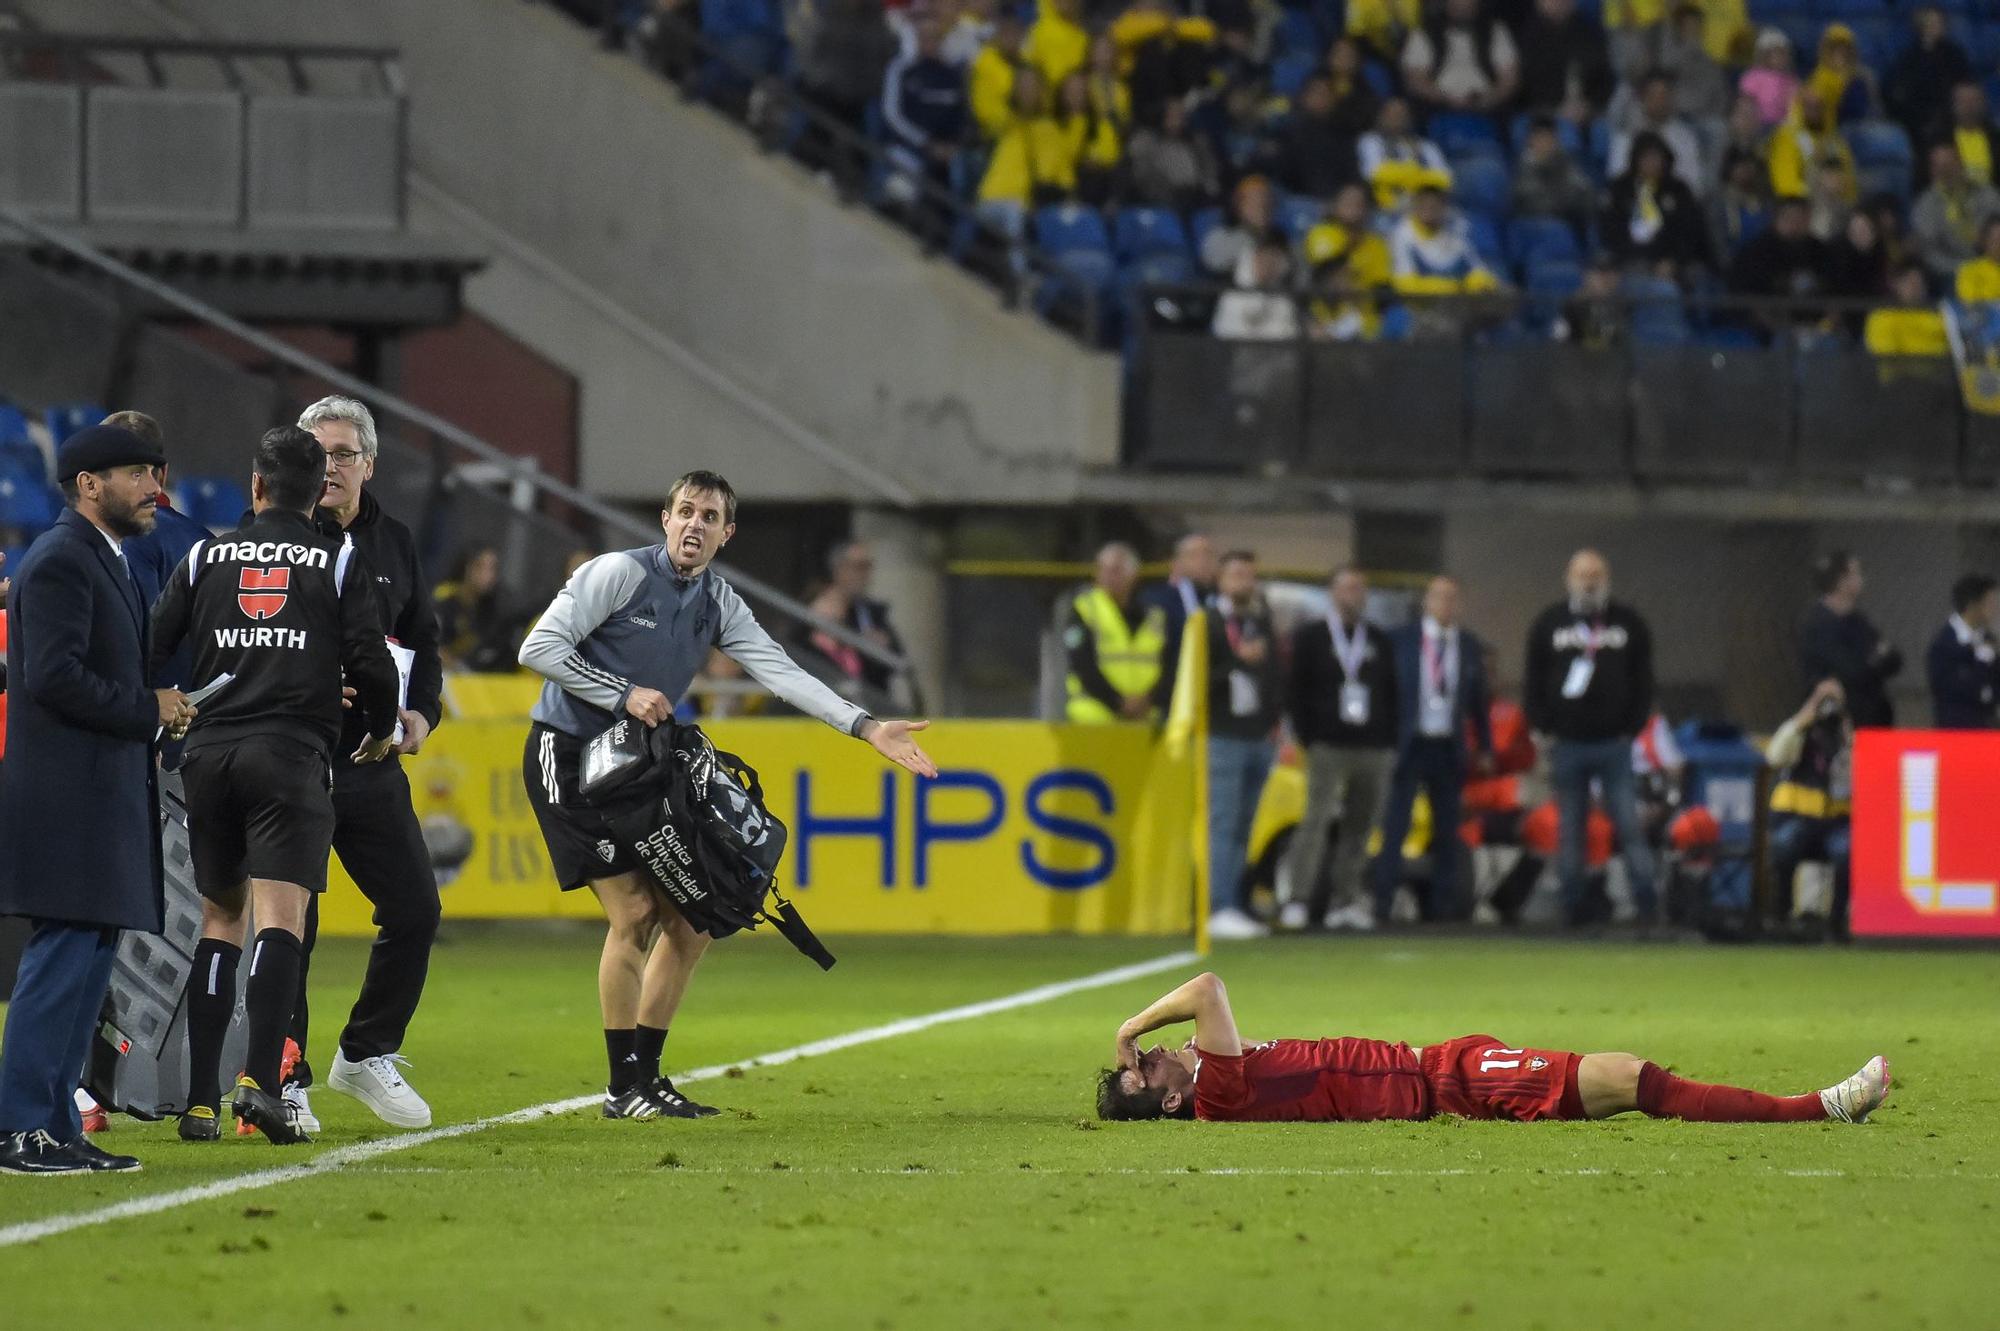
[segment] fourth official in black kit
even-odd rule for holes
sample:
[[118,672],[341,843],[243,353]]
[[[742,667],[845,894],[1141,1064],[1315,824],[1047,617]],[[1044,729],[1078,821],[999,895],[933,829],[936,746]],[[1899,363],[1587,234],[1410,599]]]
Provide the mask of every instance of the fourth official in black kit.
[[221,1045],[235,1006],[234,987],[249,908],[257,926],[246,1004],[250,1039],[233,1113],[280,1145],[309,1139],[293,1104],[280,1097],[280,1061],[302,969],[302,940],[309,897],[323,890],[336,826],[331,789],[335,744],[341,738],[343,673],[354,689],[365,736],[349,756],[357,764],[377,763],[391,752],[397,720],[398,673],[383,638],[368,564],[351,544],[321,534],[310,521],[326,465],[314,436],[292,426],[269,431],[258,446],[253,473],[254,519],[234,533],[194,544],[153,608],[151,658],[156,670],[186,641],[201,688],[215,686],[189,731],[182,771],[189,809],[190,850],[203,903],[203,932],[188,979],[190,1103],[179,1128],[184,1140],[214,1140],[219,1130]]

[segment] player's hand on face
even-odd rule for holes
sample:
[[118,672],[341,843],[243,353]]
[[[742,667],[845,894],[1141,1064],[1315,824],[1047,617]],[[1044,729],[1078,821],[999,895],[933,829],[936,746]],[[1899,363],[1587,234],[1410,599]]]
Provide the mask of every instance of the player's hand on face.
[[406,709],[399,709],[399,716],[403,726],[405,739],[395,746],[395,753],[406,755],[417,754],[430,732],[429,723],[417,712]]
[[1136,1042],[1136,1036],[1128,1034],[1122,1026],[1116,1040],[1115,1049],[1116,1065],[1121,1070],[1137,1070],[1140,1065],[1140,1057]]
[[936,764],[915,742],[912,735],[928,728],[930,724],[927,720],[871,721],[864,726],[863,737],[883,757],[918,776],[935,778],[938,774]]
[[673,709],[665,695],[656,690],[645,688],[634,688],[626,697],[625,710],[632,716],[651,728],[671,719]]
[[351,757],[356,764],[365,765],[382,761],[397,749],[396,743],[392,733],[383,737],[365,739]]

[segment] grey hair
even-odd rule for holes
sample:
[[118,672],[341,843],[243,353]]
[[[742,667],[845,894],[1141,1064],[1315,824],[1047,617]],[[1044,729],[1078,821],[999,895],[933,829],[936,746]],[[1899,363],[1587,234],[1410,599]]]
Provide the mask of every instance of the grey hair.
[[311,432],[317,425],[338,421],[348,422],[355,427],[364,457],[374,458],[378,450],[378,441],[374,419],[368,407],[357,399],[339,395],[330,395],[313,403],[302,412],[297,422],[298,428]]

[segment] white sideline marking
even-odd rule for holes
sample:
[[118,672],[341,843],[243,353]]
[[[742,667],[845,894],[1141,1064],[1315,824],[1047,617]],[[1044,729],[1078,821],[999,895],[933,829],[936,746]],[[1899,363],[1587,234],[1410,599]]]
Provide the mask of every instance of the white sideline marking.
[[[1519,1166],[1484,1168],[1312,1167],[1019,1167],[851,1166],[787,1165],[782,1171],[760,1165],[672,1166],[649,1165],[614,1169],[576,1167],[482,1166],[481,1173],[547,1176],[558,1172],[601,1176],[610,1172],[638,1175],[681,1174],[737,1177],[780,1173],[811,1176],[996,1177],[1006,1176],[1203,1178],[1208,1177],[1284,1178],[1442,1178],[1553,1177],[1626,1178],[1653,1177],[1692,1180],[1722,1178],[1852,1179],[1859,1181],[1899,1182],[1929,1180],[1997,1181],[2000,1173],[1956,1171],[1863,1173],[1834,1169],[1769,1169],[1747,1172],[1737,1168],[1706,1170],[1559,1168]],[[384,1165],[363,1170],[372,1176],[463,1173],[441,1167]]]
[[[263,1170],[103,1207],[0,1228],[0,1248],[14,1246],[113,1221],[146,1216],[197,1203],[339,1171],[397,1152],[497,1127],[565,1113],[600,1103],[601,1096],[595,1094],[554,1101],[483,1119],[379,1139],[328,1151],[306,1163]],[[1070,980],[1043,985],[999,998],[964,1005],[802,1044],[745,1060],[697,1069],[675,1077],[677,1085],[721,1077],[732,1068],[772,1067],[926,1030],[941,1025],[980,1018],[1131,980],[1199,961],[1196,952],[1184,951]]]

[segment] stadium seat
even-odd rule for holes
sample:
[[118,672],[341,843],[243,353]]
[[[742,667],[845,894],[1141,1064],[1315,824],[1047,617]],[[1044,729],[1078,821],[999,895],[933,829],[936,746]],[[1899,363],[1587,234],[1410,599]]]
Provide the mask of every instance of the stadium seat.
[[1612,139],[1612,133],[1608,118],[1600,116],[1589,123],[1584,164],[1591,176],[1600,183],[1605,182]]
[[1812,0],[1810,8],[1815,16],[1829,20],[1837,20],[1851,24],[1854,19],[1871,19],[1885,16],[1889,11],[1883,0]]
[[1748,0],[1746,10],[1751,22],[1760,27],[1773,24],[1779,19],[1796,15],[1801,11],[1801,0]]
[[1564,303],[1582,284],[1582,270],[1576,262],[1566,260],[1542,259],[1530,264],[1526,274],[1525,287],[1528,298],[1522,310],[1522,321],[1529,330],[1545,337],[1561,312]]
[[1632,309],[1632,334],[1635,342],[1654,346],[1681,345],[1691,340],[1691,332],[1678,289],[1672,282],[1655,278],[1629,277],[1624,284],[1624,294],[1635,302]]
[[1194,212],[1189,219],[1189,230],[1192,249],[1198,259],[1207,236],[1224,222],[1224,210],[1219,207],[1207,207]]
[[48,473],[47,460],[41,448],[29,438],[0,439],[0,472],[42,484],[53,483]]
[[1511,210],[1512,180],[1504,161],[1496,157],[1472,156],[1453,162],[1452,197],[1462,208],[1495,217],[1505,217]]
[[[1583,130],[1574,121],[1558,117],[1555,122],[1558,138],[1565,151],[1581,163],[1587,154],[1587,146]],[[1535,117],[1533,113],[1522,112],[1516,116],[1510,125],[1510,141],[1513,152],[1517,157],[1524,148],[1531,124]]]
[[249,505],[248,497],[241,484],[230,478],[214,476],[193,477],[181,485],[183,507],[190,518],[212,529],[226,530],[235,528]]
[[78,431],[102,421],[107,413],[97,405],[84,403],[75,403],[51,406],[44,412],[44,421],[54,442],[59,443]]
[[1185,259],[1189,257],[1190,249],[1187,233],[1178,215],[1169,209],[1136,207],[1123,209],[1117,217],[1114,230],[1114,251],[1126,263],[1161,255],[1170,255]]
[[1502,147],[1498,129],[1492,117],[1477,113],[1442,112],[1431,116],[1427,128],[1427,134],[1447,156],[1456,156],[1485,146],[1498,153]]
[[1809,72],[1815,62],[1820,37],[1826,25],[1825,21],[1805,14],[1792,14],[1774,19],[1770,25],[1783,32],[1792,43],[1796,67],[1802,76]]
[[1369,59],[1364,62],[1362,69],[1363,77],[1378,98],[1385,99],[1396,94],[1397,88],[1395,79],[1387,66],[1375,59]]
[[1272,60],[1270,79],[1272,92],[1279,97],[1292,98],[1298,94],[1307,80],[1320,64],[1319,54],[1307,51],[1293,51]]
[[1033,219],[1033,234],[1038,245],[1047,255],[1056,256],[1079,252],[1103,255],[1108,261],[1111,247],[1101,215],[1094,210],[1074,204],[1063,204],[1037,209]]
[[62,508],[60,493],[45,481],[19,475],[0,473],[0,527],[14,528],[32,536],[39,533],[54,524]]
[[1582,257],[1574,230],[1565,222],[1551,217],[1517,218],[1509,223],[1506,234],[1508,257],[1516,269],[1525,272],[1541,260],[1576,262]]
[[1890,193],[1905,201],[1911,196],[1914,180],[1914,150],[1904,129],[1891,121],[1856,121],[1844,128],[1853,153],[1863,195],[1879,192]]
[[1908,23],[1876,7],[1866,16],[1854,16],[1843,19],[1854,31],[1863,61],[1874,70],[1885,73],[1912,37]]
[[[1307,57],[1312,65],[1316,65],[1323,59],[1328,40],[1317,17],[1311,10],[1302,8],[1282,8],[1274,34],[1276,49],[1285,56],[1302,55]],[[1277,68],[1274,63],[1274,81]]]
[[28,417],[24,412],[10,404],[0,403],[0,444],[30,441],[32,437]]
[[1498,222],[1491,217],[1476,213],[1470,213],[1465,216],[1469,236],[1474,248],[1484,263],[1499,275],[1508,272],[1506,250]]
[[1279,201],[1276,210],[1276,220],[1280,228],[1294,244],[1301,243],[1305,235],[1325,217],[1325,205],[1321,200],[1303,196],[1286,196]]

